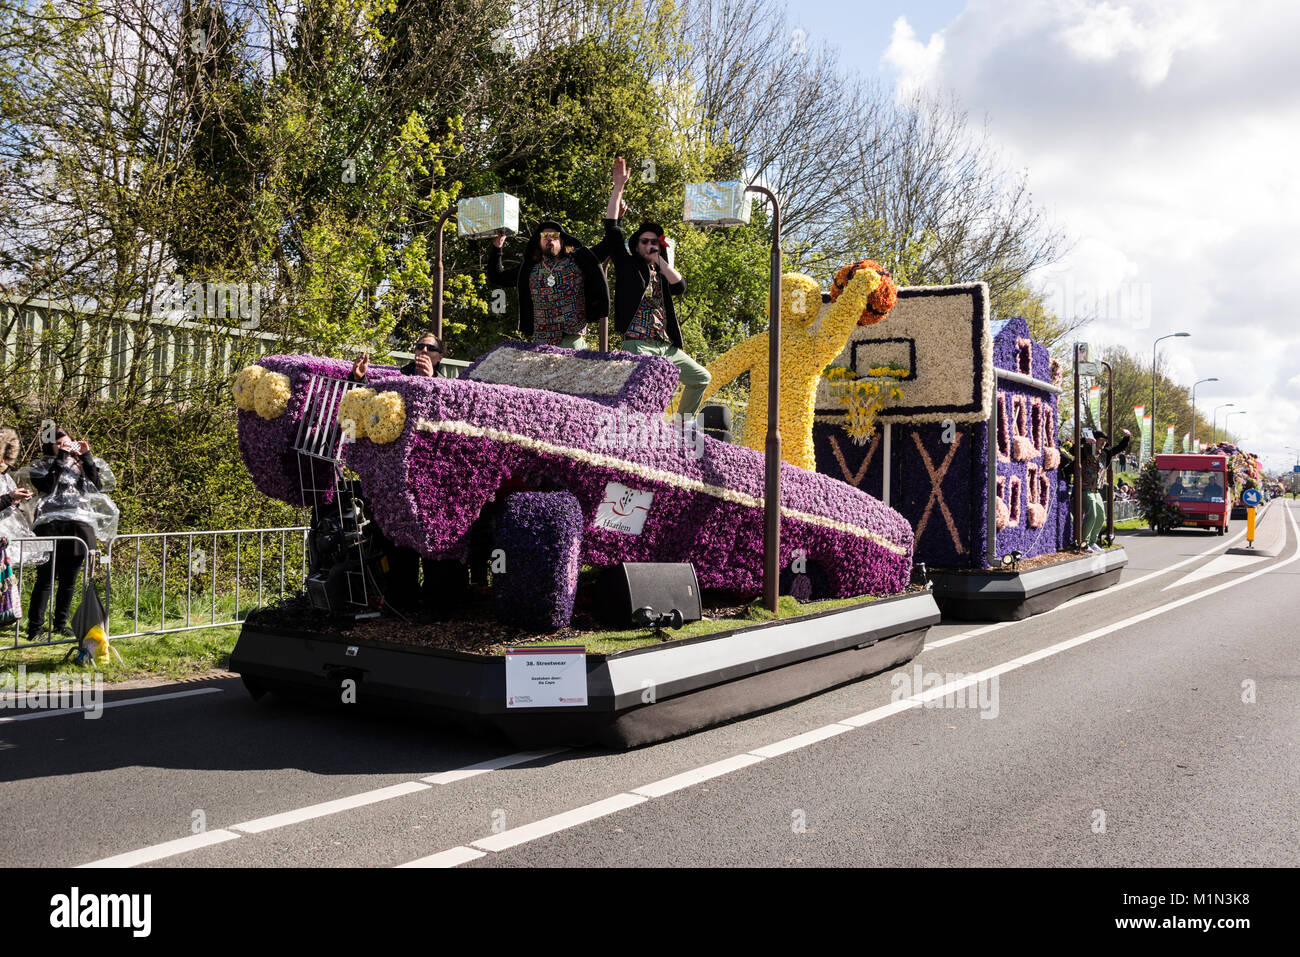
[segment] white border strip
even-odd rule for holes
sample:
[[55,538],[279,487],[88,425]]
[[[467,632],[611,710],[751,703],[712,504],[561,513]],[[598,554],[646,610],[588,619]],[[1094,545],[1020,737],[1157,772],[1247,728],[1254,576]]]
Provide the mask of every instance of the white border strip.
[[463,846],[459,846],[442,852],[397,866],[401,868],[450,868],[486,856],[486,852]]
[[587,822],[628,808],[644,802],[649,799],[639,794],[621,793],[605,799],[525,825],[500,832],[489,837],[472,842],[470,846],[487,851],[501,851]]
[[[433,420],[418,418],[416,430],[432,433],[445,433],[478,438],[514,445],[547,454],[558,455],[598,467],[611,468],[674,487],[707,495],[747,507],[760,509],[764,507],[763,499],[676,473],[620,458],[570,446],[560,445],[506,430],[477,426],[465,421]],[[908,554],[909,546],[900,545],[864,527],[782,506],[780,512],[785,517],[864,538],[896,555]]]
[[430,785],[419,782],[405,782],[398,784],[260,818],[229,826],[229,829],[249,834],[257,833],[373,804],[430,789]]
[[[113,701],[102,703],[102,709],[107,709],[188,697],[205,694],[223,692],[223,688],[205,688],[187,691]],[[79,707],[77,708],[40,711],[29,714],[0,718],[0,724],[6,723],[82,713],[95,710],[93,707]]]
[[461,768],[441,772],[422,778],[423,783],[443,785],[466,779],[496,770],[543,758],[569,750],[566,746],[548,749],[515,753],[494,758]]
[[159,844],[81,865],[78,868],[128,868],[235,839],[241,836],[228,830],[217,829]]

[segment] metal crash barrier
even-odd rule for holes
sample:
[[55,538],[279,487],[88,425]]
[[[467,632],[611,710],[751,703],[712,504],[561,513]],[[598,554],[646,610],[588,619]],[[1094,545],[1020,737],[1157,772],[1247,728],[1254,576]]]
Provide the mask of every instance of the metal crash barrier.
[[[107,617],[105,630],[113,640],[238,625],[253,608],[297,592],[305,581],[308,561],[307,526],[285,527],[126,534],[115,536],[106,547],[84,560],[76,600],[98,570],[103,570],[102,595]],[[57,564],[50,571],[53,579],[41,641],[26,641],[27,602],[34,573],[47,562],[58,562],[54,543],[73,540],[84,552],[86,543],[74,536],[10,540],[9,551],[24,615],[7,627],[13,627],[12,642],[5,644],[5,650],[73,643],[79,639],[58,635],[53,630],[52,610],[57,584]]]

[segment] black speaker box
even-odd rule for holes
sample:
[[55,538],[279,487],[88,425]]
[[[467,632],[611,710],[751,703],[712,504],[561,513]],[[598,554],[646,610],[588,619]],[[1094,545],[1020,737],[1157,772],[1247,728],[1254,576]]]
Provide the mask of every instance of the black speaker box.
[[731,410],[728,406],[716,404],[706,404],[700,408],[697,415],[699,426],[708,436],[728,443],[732,443],[732,421]]
[[625,563],[605,569],[600,581],[598,608],[601,618],[609,627],[622,629],[634,627],[633,614],[638,608],[649,607],[658,615],[668,614],[675,609],[681,613],[684,622],[700,620],[702,613],[700,590],[693,566],[689,563]]

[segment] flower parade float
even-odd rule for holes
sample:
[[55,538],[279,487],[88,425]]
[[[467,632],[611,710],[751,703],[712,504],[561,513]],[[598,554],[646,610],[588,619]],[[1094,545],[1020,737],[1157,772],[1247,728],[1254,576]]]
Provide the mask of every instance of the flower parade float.
[[[883,319],[864,315],[818,384],[813,439],[817,470],[865,490],[902,514],[915,529],[914,560],[924,567],[939,606],[947,616],[971,620],[1016,620],[1050,609],[1076,595],[1113,585],[1127,560],[1122,548],[1085,556],[1074,550],[1069,488],[1058,441],[1062,368],[1032,336],[1023,318],[991,321],[986,284],[975,283],[933,287],[900,287],[896,304]],[[878,405],[864,412],[845,382],[861,391],[863,383],[876,383]]]
[[[585,642],[572,625],[586,587],[601,589],[600,571],[632,563],[689,564],[699,589],[749,600],[763,589],[764,458],[760,452],[714,439],[664,418],[678,380],[675,366],[662,358],[509,342],[489,351],[454,378],[403,376],[394,369],[373,367],[364,388],[345,383],[350,364],[307,356],[269,356],[241,373],[235,384],[241,456],[260,491],[294,505],[310,504],[303,489],[317,489],[317,507],[335,491],[319,468],[354,474],[369,516],[390,543],[435,560],[466,560],[486,536],[493,556],[490,609],[476,622],[483,630],[509,624],[573,645]],[[905,518],[870,495],[833,477],[781,463],[780,554],[790,591],[821,603],[813,613],[762,621],[739,616],[714,632],[682,638],[645,630],[629,650],[587,651],[583,704],[524,708],[508,693],[507,657],[441,639],[443,625],[426,625],[418,641],[394,637],[411,624],[326,614],[303,603],[249,615],[230,661],[252,691],[312,691],[338,698],[341,683],[352,681],[356,699],[421,706],[451,718],[501,729],[519,745],[585,741],[625,747],[669,737],[788,702],[905,662],[918,652],[939,611],[928,591],[910,586],[914,532]],[[336,443],[336,465],[305,453]],[[368,593],[372,608],[383,593],[378,586]],[[352,494],[340,483],[338,500]]]

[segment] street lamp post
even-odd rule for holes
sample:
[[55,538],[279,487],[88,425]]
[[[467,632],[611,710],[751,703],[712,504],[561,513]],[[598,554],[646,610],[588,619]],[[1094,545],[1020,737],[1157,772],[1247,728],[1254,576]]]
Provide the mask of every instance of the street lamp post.
[[1184,331],[1156,338],[1153,344],[1152,392],[1151,406],[1152,426],[1152,443],[1151,454],[1155,456],[1156,429],[1157,427],[1156,406],[1156,352],[1158,343],[1164,339],[1175,337],[1187,337],[1191,334]]
[[1196,386],[1204,382],[1210,382],[1219,381],[1216,376],[1199,380],[1193,384],[1191,392],[1191,415],[1192,419],[1191,428],[1191,444],[1193,449],[1195,449],[1196,443],[1196,429],[1195,398]]
[[745,191],[759,193],[771,202],[772,218],[769,288],[769,361],[768,384],[768,427],[765,444],[764,603],[767,609],[775,613],[778,609],[779,577],[781,438],[779,430],[780,364],[781,320],[780,307],[780,288],[782,264],[780,203],[774,192],[762,186],[750,185]]
[[[1211,447],[1217,444],[1217,411],[1220,409],[1233,406],[1235,403],[1226,403],[1215,407],[1212,417],[1212,436]],[[1226,416],[1225,418],[1225,431],[1226,429]]]
[[1247,414],[1247,410],[1238,410],[1240,411],[1235,411],[1225,414],[1225,441],[1228,434],[1228,424],[1227,420],[1234,414]]

